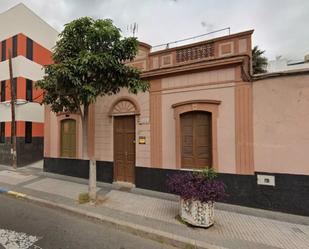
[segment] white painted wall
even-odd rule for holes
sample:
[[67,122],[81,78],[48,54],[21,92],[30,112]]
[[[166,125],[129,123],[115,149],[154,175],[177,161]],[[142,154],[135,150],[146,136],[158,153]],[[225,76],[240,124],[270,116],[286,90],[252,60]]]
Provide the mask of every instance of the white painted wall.
[[[309,62],[305,62],[304,60],[300,60],[296,61],[289,60],[285,58],[277,58],[276,60],[272,60],[268,62],[267,68],[267,72],[271,73],[272,72],[278,72],[291,70],[304,69],[309,68]],[[298,61],[301,64],[297,64]]]
[[[44,123],[44,106],[37,103],[30,102],[26,102],[28,103],[20,104],[20,103],[16,105],[16,121],[26,121],[33,122]],[[11,107],[10,102],[1,102],[0,105],[0,122],[10,122],[11,120]]]
[[0,23],[1,27],[0,32],[0,41],[8,38],[20,33],[24,34],[41,45],[49,50],[51,50],[56,43],[58,32],[37,15],[24,5],[21,3],[0,14]]
[[[19,56],[12,59],[13,75],[13,77],[22,77],[36,81],[42,79],[45,73],[43,68],[41,65],[34,62],[22,56]],[[6,61],[0,62],[0,81],[3,80],[7,80],[10,78],[9,75],[9,64],[7,59]]]

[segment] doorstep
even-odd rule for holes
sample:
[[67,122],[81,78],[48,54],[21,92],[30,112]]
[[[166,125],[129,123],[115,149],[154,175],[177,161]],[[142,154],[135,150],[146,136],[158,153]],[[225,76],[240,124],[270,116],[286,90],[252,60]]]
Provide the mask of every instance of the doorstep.
[[112,184],[117,187],[122,188],[127,188],[129,190],[136,187],[135,184],[128,182],[118,181],[114,181]]

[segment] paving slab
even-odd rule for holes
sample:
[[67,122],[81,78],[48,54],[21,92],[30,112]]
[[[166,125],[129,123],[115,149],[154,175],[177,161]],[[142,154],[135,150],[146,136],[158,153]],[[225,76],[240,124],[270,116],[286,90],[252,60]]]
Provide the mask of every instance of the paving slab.
[[7,183],[13,185],[15,185],[23,183],[34,179],[38,177],[34,175],[22,172],[15,171],[11,170],[3,170],[1,171],[0,172],[0,182]]
[[[284,222],[258,217],[220,210],[215,210],[215,225],[208,229],[195,229],[195,232],[201,236],[209,236],[220,237],[229,240],[237,240],[258,243],[273,247],[289,249],[309,249],[309,226]],[[157,198],[144,196],[115,190],[111,190],[106,196],[102,206],[121,211],[174,224],[181,224],[175,217],[177,216],[179,204],[175,201],[171,201]]]
[[43,160],[41,160],[36,162],[35,162],[31,164],[27,165],[27,167],[30,167],[39,169],[43,169],[43,164],[44,164]]
[[156,219],[164,221],[168,221],[172,223],[179,223],[175,218],[178,213],[178,207],[177,202],[156,198],[129,193],[115,190],[111,190],[111,191],[107,193],[104,197],[105,200],[102,206],[106,207],[121,211],[123,211],[138,215]]
[[[72,199],[78,199],[78,194],[88,192],[88,186],[86,185],[60,180],[48,178],[44,179],[40,180],[24,186],[26,188],[48,193],[58,195]],[[101,190],[97,187],[97,191]]]
[[[148,197],[149,191],[123,191],[109,187],[98,188],[99,195],[102,195],[103,201],[96,206],[85,204],[79,206],[76,200],[79,193],[88,191],[88,187],[86,183],[71,182],[69,178],[55,179],[42,175],[37,178],[32,178],[28,172],[16,172],[12,171],[14,174],[6,172],[11,170],[4,170],[0,172],[0,187],[7,187],[11,190],[19,191],[34,197],[54,205],[88,216],[98,217],[118,226],[122,226],[124,230],[128,229],[135,233],[154,239],[160,239],[165,238],[165,241],[180,241],[183,237],[186,241],[201,242],[210,243],[217,246],[232,249],[309,249],[309,226],[302,224],[295,224],[301,217],[294,222],[287,222],[241,213],[235,211],[215,209],[215,225],[208,229],[194,228],[187,226],[174,218],[178,213],[178,203],[177,198],[171,198],[167,195],[160,199],[161,193],[152,193]],[[3,181],[3,179],[7,180],[8,175],[16,181]],[[197,247],[200,248],[209,248],[207,247]],[[15,178],[11,176],[15,174]],[[1,181],[1,174],[3,178]],[[188,248],[184,246],[181,248]]]

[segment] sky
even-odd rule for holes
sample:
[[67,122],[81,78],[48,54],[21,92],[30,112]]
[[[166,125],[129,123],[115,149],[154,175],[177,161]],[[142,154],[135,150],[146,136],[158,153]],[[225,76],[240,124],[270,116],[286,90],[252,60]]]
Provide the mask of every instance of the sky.
[[[63,30],[63,25],[78,17],[89,16],[96,18],[108,18],[113,20],[115,25],[123,31],[123,35],[127,36],[132,34],[130,27],[136,22],[138,26],[137,35],[139,40],[148,43],[152,46],[206,33],[216,30],[231,27],[231,34],[251,29],[255,29],[252,39],[253,45],[257,45],[264,51],[267,58],[273,61],[278,55],[291,59],[303,59],[304,55],[309,53],[309,0],[303,0],[179,0],[0,0],[0,13],[15,5],[22,2],[58,31]],[[227,35],[229,31],[225,30],[216,34],[216,36]],[[202,37],[205,39],[215,37],[213,35]]]

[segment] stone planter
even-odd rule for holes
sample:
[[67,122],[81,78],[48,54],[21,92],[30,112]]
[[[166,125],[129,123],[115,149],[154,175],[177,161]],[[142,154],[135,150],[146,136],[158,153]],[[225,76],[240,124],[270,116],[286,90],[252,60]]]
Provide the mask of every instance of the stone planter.
[[214,223],[214,203],[212,202],[203,202],[195,200],[183,200],[181,197],[180,202],[180,217],[186,222],[194,226],[204,227],[206,228],[212,226]]

